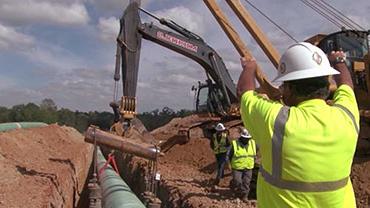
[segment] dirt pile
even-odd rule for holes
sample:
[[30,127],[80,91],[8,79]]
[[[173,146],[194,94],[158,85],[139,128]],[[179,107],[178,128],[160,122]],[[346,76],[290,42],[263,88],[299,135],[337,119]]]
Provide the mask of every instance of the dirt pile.
[[370,156],[359,156],[354,159],[354,162],[352,168],[351,177],[356,197],[357,206],[360,208],[366,208],[370,207]]
[[75,207],[82,206],[80,199],[84,193],[82,193],[90,166],[92,153],[92,146],[84,142],[83,136],[73,128],[65,127],[61,127],[57,125],[50,125],[46,127],[27,129],[21,129],[0,133],[0,207],[66,207]]

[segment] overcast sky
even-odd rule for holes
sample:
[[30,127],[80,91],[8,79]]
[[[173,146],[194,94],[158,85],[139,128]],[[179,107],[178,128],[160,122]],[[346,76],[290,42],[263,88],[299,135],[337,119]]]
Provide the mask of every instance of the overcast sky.
[[[118,19],[130,0],[0,0],[0,107],[31,102],[38,103],[45,98],[52,98],[58,106],[80,111],[105,110],[110,111],[109,103],[113,98],[113,77],[115,58],[115,41],[119,27]],[[206,78],[200,65],[189,59],[144,39],[142,43],[137,100],[139,112],[148,111],[166,106],[175,109],[192,109],[194,96],[190,89],[199,80]],[[235,83],[241,70],[238,54],[205,5],[202,0],[142,0],[142,7],[161,17],[169,18],[199,35],[220,54],[229,70]],[[298,40],[303,40],[318,33],[328,33],[338,31],[337,27],[297,0],[249,0],[257,6]],[[370,29],[370,0],[358,0],[350,2],[346,0],[325,0],[329,3],[367,29]],[[273,67],[224,1],[219,0],[220,5],[270,78],[276,75]],[[281,53],[294,42],[286,36],[242,0],[264,32]],[[144,14],[140,14],[143,22],[155,21]]]

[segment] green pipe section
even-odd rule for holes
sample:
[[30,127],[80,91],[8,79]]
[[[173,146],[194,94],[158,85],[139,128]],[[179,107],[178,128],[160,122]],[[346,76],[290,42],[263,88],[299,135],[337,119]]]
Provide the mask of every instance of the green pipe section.
[[[99,176],[99,182],[101,187],[102,193],[103,208],[145,208],[144,204],[141,202],[119,175],[114,171],[109,164],[102,172]],[[97,152],[97,156],[98,170],[102,168],[106,162],[106,160],[101,152],[99,147]]]
[[9,123],[1,123],[0,126],[0,132],[2,132],[15,129],[22,128],[31,128],[47,126],[47,124],[46,123],[38,122],[13,122]]

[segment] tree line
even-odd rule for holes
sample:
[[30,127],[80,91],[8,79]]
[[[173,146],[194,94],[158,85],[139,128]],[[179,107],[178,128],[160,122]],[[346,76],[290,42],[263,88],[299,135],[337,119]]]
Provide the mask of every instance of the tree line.
[[[64,108],[59,109],[52,99],[44,99],[39,105],[32,103],[16,105],[9,108],[0,106],[0,123],[13,122],[43,122],[48,124],[57,123],[60,125],[64,125],[73,127],[83,133],[89,125],[95,125],[104,130],[108,130],[113,123],[114,117],[113,113],[104,111],[105,112],[92,111],[88,112],[74,111]],[[162,110],[156,109],[150,112],[144,112],[137,115],[138,119],[139,118],[149,131],[164,125],[174,118],[177,117],[184,117],[193,113],[192,111],[183,109],[179,111],[175,111],[168,107],[164,107]]]

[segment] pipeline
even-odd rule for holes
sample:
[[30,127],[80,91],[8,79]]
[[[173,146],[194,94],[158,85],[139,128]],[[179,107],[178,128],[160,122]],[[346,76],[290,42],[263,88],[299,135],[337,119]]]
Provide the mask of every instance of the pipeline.
[[[159,149],[155,146],[130,139],[130,137],[123,137],[116,135],[97,129],[93,127],[89,127],[85,133],[85,141],[93,144],[95,140],[97,145],[102,145],[118,150],[122,152],[131,154],[151,160],[156,160],[160,153]],[[134,137],[136,136],[131,136]]]
[[46,123],[38,122],[12,122],[8,123],[1,123],[0,126],[0,132],[2,132],[14,129],[23,128],[31,128],[47,126],[47,124]]
[[[129,187],[112,168],[109,164],[105,169],[99,176],[99,180],[102,192],[103,207],[110,208],[145,208],[144,204],[139,200]],[[97,161],[99,170],[106,164],[106,160],[98,147],[97,156]]]

